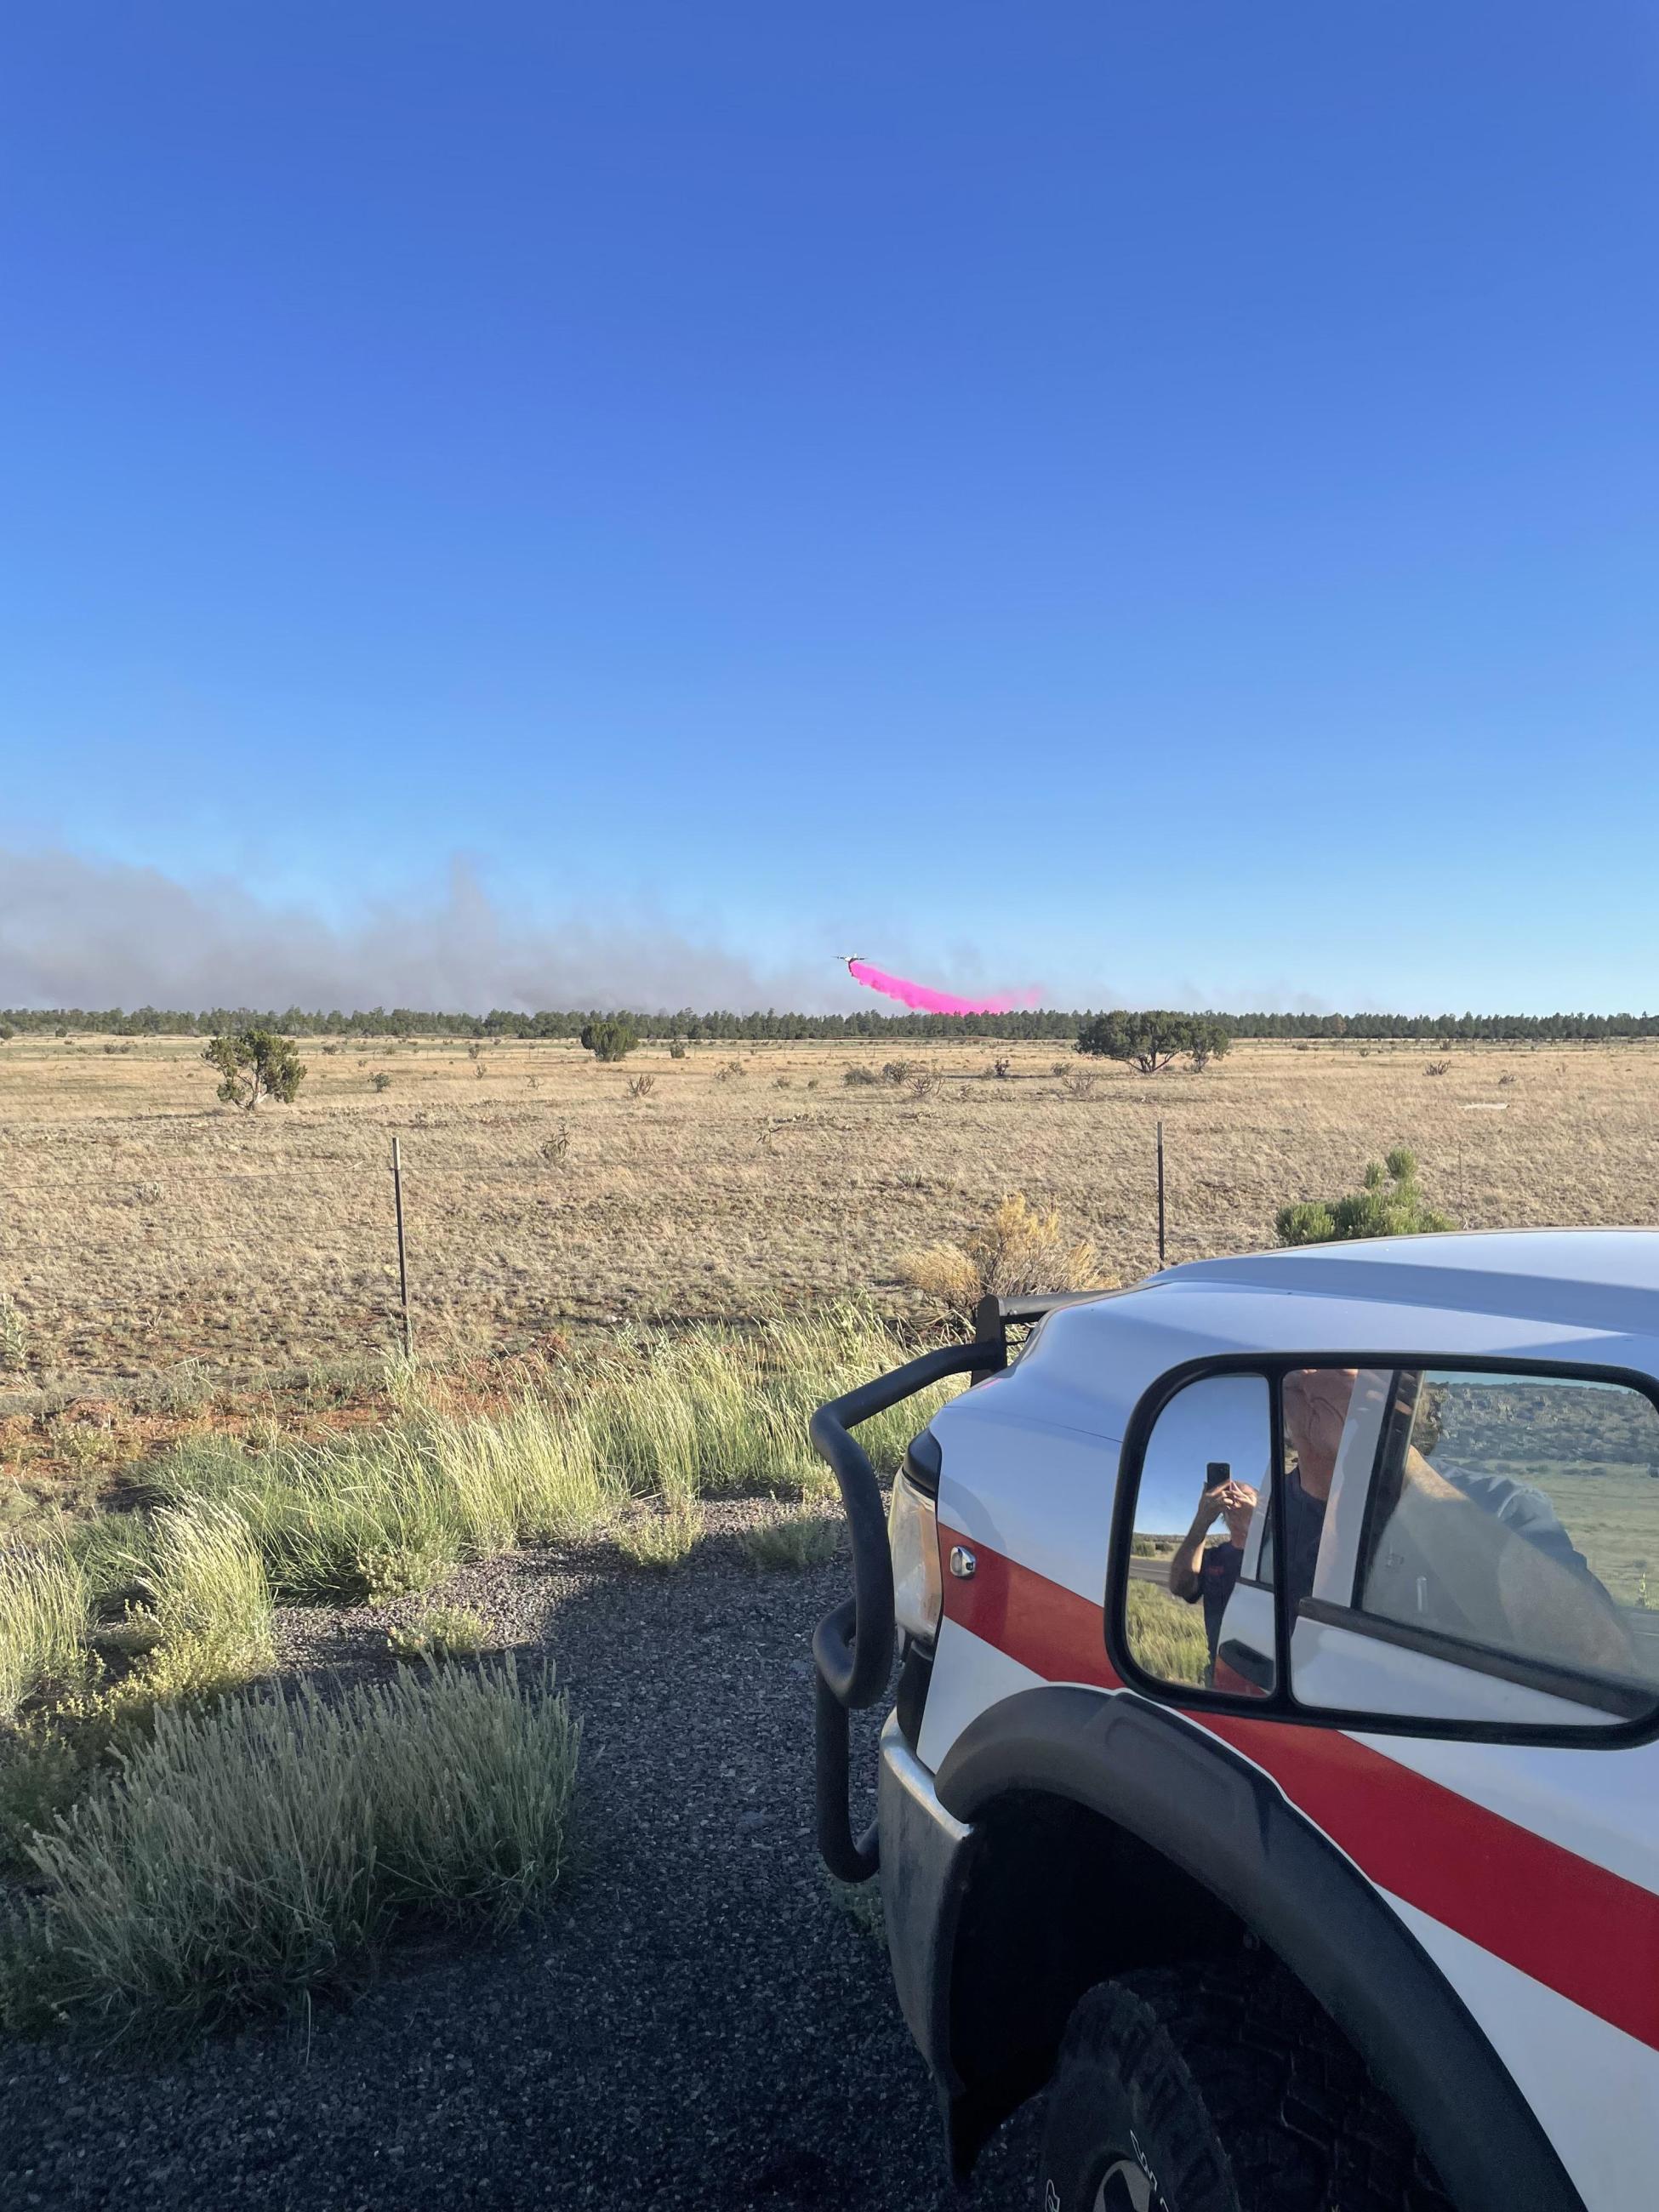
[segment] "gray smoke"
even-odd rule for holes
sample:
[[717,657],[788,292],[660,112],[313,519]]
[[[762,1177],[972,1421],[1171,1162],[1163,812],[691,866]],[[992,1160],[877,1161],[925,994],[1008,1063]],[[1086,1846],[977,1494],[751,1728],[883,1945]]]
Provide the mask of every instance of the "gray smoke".
[[445,896],[433,903],[376,906],[350,925],[335,926],[313,910],[264,902],[231,878],[194,888],[152,868],[86,859],[64,851],[0,852],[0,1004],[16,1007],[318,1008],[402,1007],[464,1011],[629,1006],[643,1011],[846,1008],[864,995],[837,978],[830,961],[764,969],[668,926],[574,919],[554,928],[518,925],[506,918],[468,871],[456,866]]

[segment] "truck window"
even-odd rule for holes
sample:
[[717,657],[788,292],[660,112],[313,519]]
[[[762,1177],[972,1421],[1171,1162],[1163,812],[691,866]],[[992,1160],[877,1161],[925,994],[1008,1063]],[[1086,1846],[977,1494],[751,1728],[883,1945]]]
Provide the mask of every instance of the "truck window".
[[1274,1645],[1272,1591],[1244,1577],[1245,1555],[1260,1548],[1255,1525],[1271,1465],[1272,1431],[1268,1384],[1261,1375],[1234,1374],[1202,1377],[1176,1392],[1158,1414],[1139,1467],[1125,1587],[1125,1644],[1136,1665],[1161,1683],[1265,1696],[1273,1687]]
[[1659,1412],[1643,1393],[1622,1383],[1517,1374],[1429,1370],[1400,1373],[1385,1429],[1356,1585],[1354,1611],[1423,1638],[1443,1640],[1444,1656],[1478,1665],[1483,1655],[1563,1671],[1559,1693],[1571,1696],[1574,1674],[1659,1686]]

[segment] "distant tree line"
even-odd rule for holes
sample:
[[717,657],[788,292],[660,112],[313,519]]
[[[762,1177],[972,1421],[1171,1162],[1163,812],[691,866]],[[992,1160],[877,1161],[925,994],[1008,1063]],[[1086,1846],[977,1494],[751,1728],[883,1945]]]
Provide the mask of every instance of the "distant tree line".
[[[259,1030],[292,1037],[419,1037],[575,1039],[597,1023],[626,1021],[642,1040],[684,1039],[690,1042],[972,1037],[1074,1044],[1089,1026],[1109,1018],[1105,1013],[1048,1009],[966,1016],[858,1011],[845,1014],[708,1012],[650,1012],[622,1008],[531,1012],[498,1009],[483,1015],[378,1007],[352,1012],[220,1007],[191,1012],[143,1006],[136,1010],[0,1009],[0,1034],[213,1036]],[[1557,1042],[1589,1042],[1659,1036],[1659,1013],[1513,1015],[1261,1012],[1207,1012],[1181,1017],[1230,1039]],[[1133,1013],[1126,1018],[1140,1022],[1169,1017]]]

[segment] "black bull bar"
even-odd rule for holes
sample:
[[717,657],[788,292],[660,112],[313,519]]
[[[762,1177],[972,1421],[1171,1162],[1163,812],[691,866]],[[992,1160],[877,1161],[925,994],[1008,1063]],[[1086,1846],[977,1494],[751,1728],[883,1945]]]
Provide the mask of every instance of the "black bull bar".
[[867,1881],[878,1869],[878,1842],[874,1824],[860,1837],[853,1832],[849,1803],[849,1715],[878,1702],[887,1687],[892,1670],[895,1630],[892,1565],[880,1486],[870,1458],[851,1432],[856,1426],[939,1382],[964,1372],[980,1377],[1007,1365],[1006,1325],[1032,1323],[1056,1307],[1079,1302],[1099,1293],[984,1299],[976,1310],[975,1340],[929,1352],[817,1408],[809,1425],[812,1445],[836,1477],[852,1541],[853,1593],[821,1620],[814,1636],[817,1840],[830,1872],[848,1883]]

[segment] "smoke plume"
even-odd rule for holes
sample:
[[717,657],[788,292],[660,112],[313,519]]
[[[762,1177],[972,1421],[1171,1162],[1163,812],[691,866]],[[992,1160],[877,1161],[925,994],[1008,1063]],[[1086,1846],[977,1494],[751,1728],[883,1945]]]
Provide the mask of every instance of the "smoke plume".
[[264,902],[231,878],[191,886],[153,868],[87,859],[64,851],[0,852],[0,1004],[15,1006],[311,1009],[388,1007],[476,1011],[629,1006],[647,1012],[682,1007],[831,1011],[847,1002],[830,960],[763,967],[668,924],[574,918],[555,927],[518,922],[504,914],[465,866],[454,868],[446,894],[427,903],[383,903],[339,926],[306,906]]

